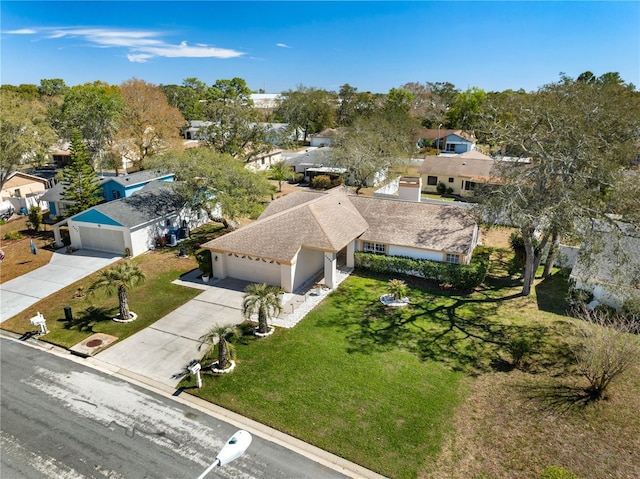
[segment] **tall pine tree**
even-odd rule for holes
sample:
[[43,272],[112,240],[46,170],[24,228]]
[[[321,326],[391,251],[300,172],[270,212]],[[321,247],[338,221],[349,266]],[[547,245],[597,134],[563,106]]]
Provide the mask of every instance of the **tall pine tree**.
[[62,175],[63,177],[62,181],[63,187],[62,198],[71,203],[68,208],[68,213],[72,215],[83,211],[101,202],[102,201],[101,190],[98,178],[89,160],[89,155],[78,130],[74,129],[71,134],[70,161],[68,166],[64,168]]

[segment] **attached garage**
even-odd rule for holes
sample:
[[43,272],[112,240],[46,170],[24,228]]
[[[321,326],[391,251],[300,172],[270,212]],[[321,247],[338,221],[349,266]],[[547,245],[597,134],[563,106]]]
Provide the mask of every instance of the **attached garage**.
[[94,250],[122,255],[127,251],[132,257],[144,253],[155,246],[157,239],[181,230],[185,231],[205,224],[208,220],[206,213],[184,207],[184,203],[174,191],[171,183],[163,181],[152,181],[129,197],[100,204],[73,216],[67,219],[71,243],[74,248]]
[[[281,280],[281,265],[274,261],[268,261],[264,259],[227,253],[225,254],[219,254],[226,263],[227,276],[257,283],[266,283],[271,285],[280,286]],[[213,254],[214,258],[219,255]]]
[[124,234],[122,230],[117,230],[102,228],[79,226],[79,233],[81,240],[81,247],[85,249],[122,254],[126,248],[125,243]]

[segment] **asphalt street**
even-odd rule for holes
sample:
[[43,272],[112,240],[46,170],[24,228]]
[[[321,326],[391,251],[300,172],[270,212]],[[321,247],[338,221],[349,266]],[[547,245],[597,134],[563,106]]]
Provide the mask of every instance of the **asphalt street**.
[[[0,389],[0,475],[3,479],[36,478],[196,478],[212,463],[217,453],[238,428],[195,409],[73,361],[25,345],[20,342],[0,339],[1,376]],[[244,455],[224,467],[215,469],[206,477],[241,478],[323,478],[346,477],[286,448],[254,435],[252,444]]]

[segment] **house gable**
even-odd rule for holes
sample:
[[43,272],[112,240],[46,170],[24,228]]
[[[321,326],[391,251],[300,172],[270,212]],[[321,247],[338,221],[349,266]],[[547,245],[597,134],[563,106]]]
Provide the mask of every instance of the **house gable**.
[[112,226],[123,226],[122,224],[114,220],[105,214],[95,209],[89,209],[73,217],[73,221],[78,222],[107,225]]

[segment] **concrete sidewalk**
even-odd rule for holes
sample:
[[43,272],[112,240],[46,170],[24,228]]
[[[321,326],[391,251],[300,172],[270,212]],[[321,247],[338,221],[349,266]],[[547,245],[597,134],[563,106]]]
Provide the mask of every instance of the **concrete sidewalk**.
[[0,323],[18,314],[42,299],[87,276],[109,265],[123,257],[119,255],[87,250],[78,250],[71,254],[64,253],[60,250],[53,253],[50,263],[46,265],[0,285]]

